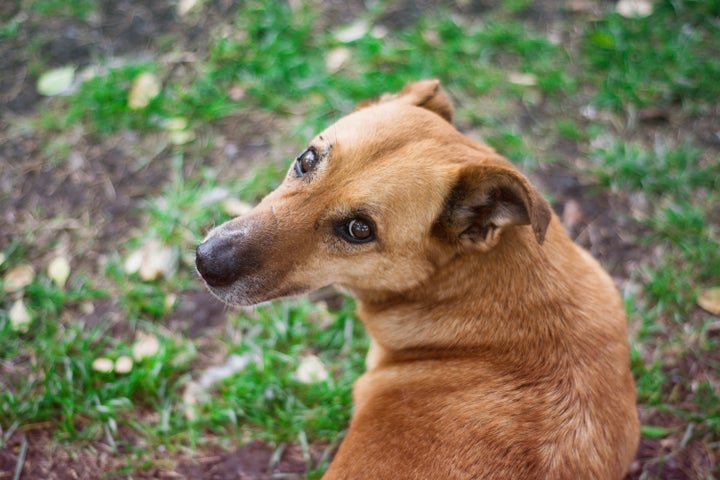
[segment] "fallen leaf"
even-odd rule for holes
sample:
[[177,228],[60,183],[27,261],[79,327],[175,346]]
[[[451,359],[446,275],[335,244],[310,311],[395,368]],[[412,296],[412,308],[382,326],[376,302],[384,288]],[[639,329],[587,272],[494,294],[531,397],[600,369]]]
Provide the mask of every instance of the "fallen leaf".
[[177,301],[177,295],[173,293],[170,293],[165,296],[164,306],[164,310],[167,312],[171,310],[173,308]]
[[63,288],[70,274],[71,269],[68,261],[64,256],[59,256],[52,259],[48,265],[47,274],[59,287]]
[[705,310],[714,315],[720,316],[720,287],[714,287],[701,291],[698,297],[698,305]]
[[127,374],[132,370],[133,366],[133,361],[131,357],[127,356],[120,356],[114,363],[114,371],[119,374]]
[[177,7],[177,12],[179,16],[184,16],[188,13],[199,3],[198,0],[179,0]]
[[131,275],[136,273],[139,271],[143,261],[143,256],[144,254],[142,249],[138,249],[130,254],[126,259],[124,263],[124,267],[127,274]]
[[3,288],[5,292],[13,292],[21,290],[33,281],[35,273],[33,267],[27,264],[21,264],[9,270],[5,275]]
[[152,334],[147,334],[142,332],[138,332],[132,348],[134,361],[140,361],[146,358],[154,356],[159,352],[160,346],[158,338]]
[[537,79],[535,75],[528,73],[512,72],[508,75],[508,79],[511,83],[522,86],[533,86],[537,85]]
[[22,299],[18,299],[11,308],[9,312],[9,317],[11,329],[14,331],[24,333],[28,331],[32,318]]
[[647,0],[619,0],[616,6],[616,12],[622,16],[629,18],[642,18],[651,15],[653,11],[653,4]]
[[48,96],[57,96],[69,92],[72,86],[76,69],[74,66],[67,66],[47,71],[40,76],[37,82],[37,90],[41,95]]
[[145,108],[161,91],[161,86],[159,81],[153,73],[147,72],[143,72],[136,76],[134,80],[128,96],[128,105],[130,109],[136,110]]
[[370,25],[364,20],[360,19],[352,23],[339,29],[334,34],[335,38],[342,43],[350,43],[360,39],[368,33],[370,29]]
[[126,273],[131,274],[138,273],[142,281],[152,281],[161,277],[168,278],[174,274],[177,268],[179,260],[179,251],[176,246],[171,246],[165,245],[157,240],[152,239],[147,242],[137,250],[131,253],[126,259],[124,265]]
[[294,374],[294,378],[301,383],[310,384],[319,383],[325,381],[329,378],[328,372],[320,359],[314,355],[308,355],[301,359],[300,364]]
[[175,145],[183,145],[187,144],[191,142],[195,139],[195,135],[193,131],[189,130],[183,130],[181,131],[173,131],[169,132],[169,138],[171,142]]
[[195,135],[193,131],[188,129],[189,125],[187,119],[180,117],[177,117],[170,119],[166,122],[165,127],[168,133],[171,142],[176,145],[183,145],[189,143],[195,139]]
[[341,46],[330,50],[325,57],[325,66],[329,73],[336,73],[342,69],[350,58],[351,56],[351,52],[349,48]]
[[155,280],[161,277],[170,278],[176,271],[179,259],[179,254],[178,249],[172,246],[164,245],[157,241],[150,241],[146,246],[144,260],[138,273],[142,281],[150,281]]
[[92,370],[102,373],[109,373],[113,371],[114,367],[114,363],[111,359],[104,357],[97,357],[92,363]]

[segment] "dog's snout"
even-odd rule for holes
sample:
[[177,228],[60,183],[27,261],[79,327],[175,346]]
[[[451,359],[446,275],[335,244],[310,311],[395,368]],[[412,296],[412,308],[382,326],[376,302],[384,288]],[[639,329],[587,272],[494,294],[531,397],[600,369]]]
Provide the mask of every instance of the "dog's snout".
[[196,254],[196,266],[198,271],[205,281],[212,287],[220,287],[229,285],[239,279],[242,274],[242,269],[240,266],[240,245],[238,241],[232,237],[216,236],[206,240],[197,247]]

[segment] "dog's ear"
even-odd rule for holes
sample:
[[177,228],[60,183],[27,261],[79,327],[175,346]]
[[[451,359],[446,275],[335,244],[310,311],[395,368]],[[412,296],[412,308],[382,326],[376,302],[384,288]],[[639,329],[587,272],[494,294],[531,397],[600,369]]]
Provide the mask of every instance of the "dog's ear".
[[434,227],[434,232],[448,240],[483,251],[487,251],[498,243],[502,231],[509,227],[520,225],[531,225],[537,242],[542,245],[552,214],[549,204],[524,176],[508,166],[467,166],[461,170],[459,178],[446,200],[444,208]]
[[408,84],[398,93],[392,94],[388,93],[384,94],[376,101],[365,102],[360,104],[357,108],[363,108],[372,104],[378,103],[395,102],[406,105],[412,105],[421,107],[436,113],[449,122],[452,122],[454,111],[451,100],[445,92],[440,86],[439,80],[433,79],[428,80],[422,80]]

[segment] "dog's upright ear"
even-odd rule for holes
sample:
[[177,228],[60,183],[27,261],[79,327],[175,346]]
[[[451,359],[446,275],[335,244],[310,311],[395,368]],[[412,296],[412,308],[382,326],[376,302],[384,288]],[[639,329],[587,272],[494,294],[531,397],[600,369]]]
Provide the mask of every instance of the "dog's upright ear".
[[552,216],[549,204],[524,176],[512,168],[503,166],[469,165],[461,168],[458,180],[446,199],[444,208],[434,227],[435,233],[451,242],[457,242],[467,247],[487,251],[498,243],[502,231],[509,227],[520,225],[530,225],[539,244],[544,242],[546,232]]
[[441,87],[438,79],[426,79],[407,84],[400,92],[394,94],[386,93],[381,96],[376,102],[373,101],[361,103],[357,108],[362,108],[375,103],[396,102],[401,104],[421,107],[436,113],[449,122],[451,122],[454,114],[454,109],[451,100]]

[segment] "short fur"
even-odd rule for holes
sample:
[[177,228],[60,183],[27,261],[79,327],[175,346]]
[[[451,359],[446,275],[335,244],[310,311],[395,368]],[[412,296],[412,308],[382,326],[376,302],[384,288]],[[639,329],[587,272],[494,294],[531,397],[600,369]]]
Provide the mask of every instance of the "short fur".
[[[305,176],[292,167],[283,183],[248,214],[213,229],[197,251],[197,266],[213,293],[230,304],[248,305],[336,283],[357,298],[359,316],[372,339],[365,372],[354,385],[354,413],[349,430],[324,479],[621,479],[635,453],[639,436],[635,389],[630,370],[624,306],[609,276],[590,255],[573,243],[543,197],[515,167],[490,148],[466,138],[451,125],[453,107],[436,80],[426,80],[407,85],[399,94],[389,95],[346,116],[312,140],[318,161]],[[375,237],[367,243],[352,242],[340,231],[355,217],[372,227]]]

